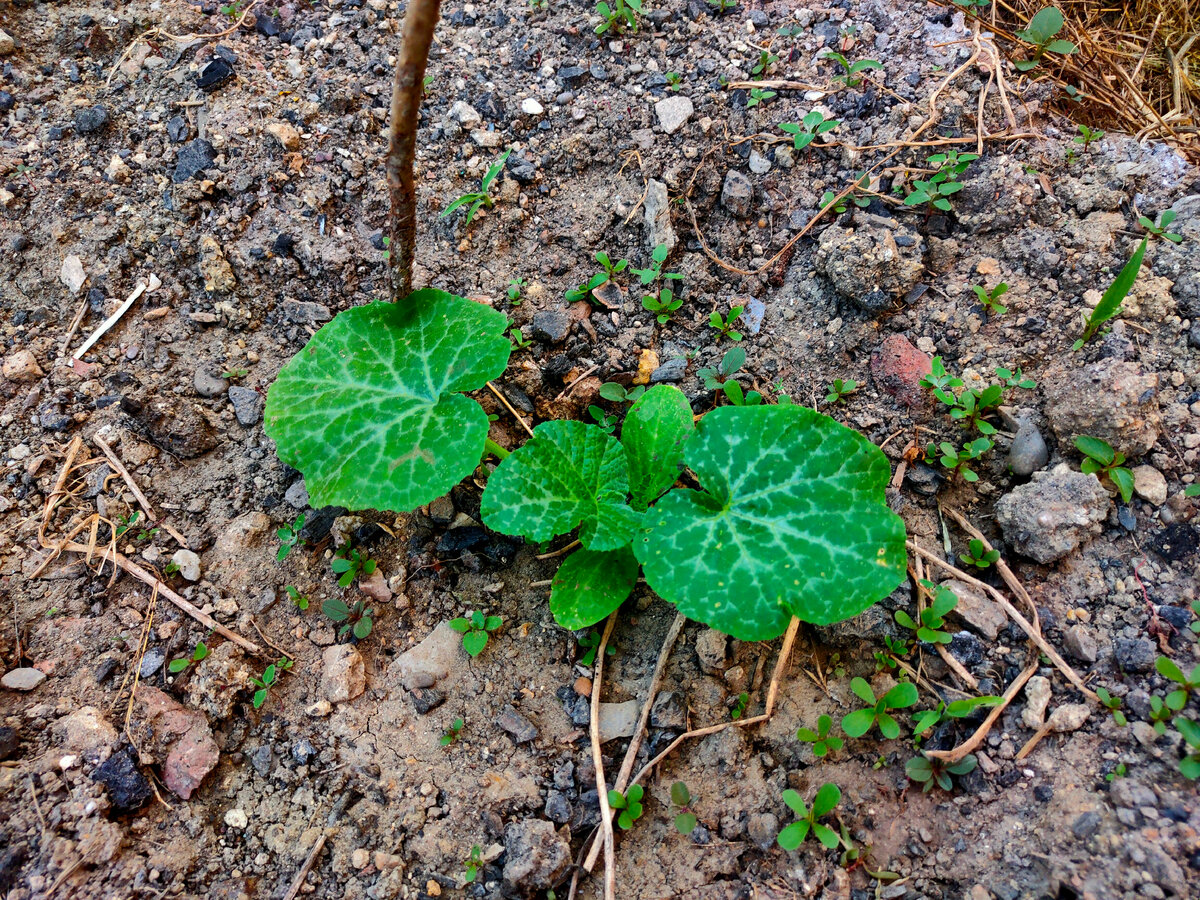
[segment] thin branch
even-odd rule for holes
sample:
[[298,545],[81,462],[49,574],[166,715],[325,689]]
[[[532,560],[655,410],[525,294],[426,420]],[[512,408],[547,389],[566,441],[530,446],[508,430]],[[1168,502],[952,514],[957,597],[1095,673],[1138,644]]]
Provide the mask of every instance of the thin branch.
[[614,837],[611,819],[612,813],[607,796],[607,785],[604,771],[599,729],[599,714],[603,667],[606,647],[616,622],[617,610],[607,620],[600,643],[597,649],[590,709],[590,736],[600,810],[605,860],[604,891],[605,900],[615,900],[615,864]]

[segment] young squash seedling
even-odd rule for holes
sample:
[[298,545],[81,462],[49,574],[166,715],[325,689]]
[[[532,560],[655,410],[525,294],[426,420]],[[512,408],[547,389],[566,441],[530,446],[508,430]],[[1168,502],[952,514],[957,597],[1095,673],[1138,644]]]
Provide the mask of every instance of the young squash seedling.
[[1047,52],[1065,55],[1075,53],[1078,48],[1070,41],[1063,39],[1056,39],[1056,35],[1061,31],[1064,25],[1063,12],[1052,6],[1043,9],[1034,15],[1025,28],[1016,32],[1016,36],[1027,43],[1032,44],[1034,49],[1032,57],[1022,60],[1014,60],[1014,66],[1021,72],[1026,72],[1036,67]]
[[634,403],[645,393],[646,389],[644,385],[634,385],[628,389],[616,382],[608,382],[603,384],[599,390],[599,395],[606,400],[617,403]]
[[859,699],[868,704],[867,708],[853,711],[842,719],[842,730],[850,737],[855,738],[866,735],[876,723],[882,736],[887,739],[896,739],[900,732],[899,724],[889,712],[912,706],[918,701],[918,692],[916,686],[909,682],[898,683],[881,697],[876,698],[868,683],[861,676],[851,680],[851,690]]
[[1101,477],[1107,477],[1116,487],[1124,503],[1129,504],[1132,498],[1134,482],[1132,471],[1124,467],[1125,457],[1123,453],[1116,451],[1109,443],[1098,438],[1082,435],[1075,438],[1074,445],[1085,457],[1081,464],[1081,471],[1085,474],[1095,474]]
[[171,661],[168,666],[168,671],[173,674],[181,672],[194,662],[199,662],[206,658],[209,654],[209,650],[203,641],[198,641],[192,655],[189,657],[178,658]]
[[834,119],[827,119],[821,110],[814,109],[805,115],[799,123],[785,122],[779,125],[781,130],[793,136],[793,145],[796,150],[808,148],[818,136],[825,134],[835,129],[841,124],[840,120]]
[[478,191],[465,194],[452,201],[440,215],[440,219],[448,216],[461,206],[469,205],[464,225],[469,225],[478,211],[481,207],[492,208],[494,204],[494,200],[490,194],[490,189],[496,178],[503,169],[505,163],[512,151],[508,149],[489,167],[481,180],[480,187]]
[[829,752],[841,749],[844,745],[843,739],[829,734],[834,720],[828,715],[823,714],[819,716],[816,731],[805,728],[799,728],[796,735],[798,740],[812,744],[814,756],[818,758],[824,758]]
[[1084,316],[1085,325],[1083,335],[1072,344],[1072,351],[1078,351],[1111,320],[1120,314],[1122,305],[1138,277],[1147,248],[1149,237],[1142,239],[1135,251],[1113,282],[1105,291],[1100,300],[1092,311]]
[[488,642],[490,634],[500,628],[504,624],[501,616],[486,616],[480,611],[476,610],[471,612],[468,617],[461,617],[453,619],[448,623],[453,630],[463,634],[462,643],[464,650],[473,658],[478,657],[484,650]]
[[934,594],[930,604],[919,612],[919,622],[914,620],[905,610],[897,610],[894,615],[897,622],[903,627],[914,631],[918,640],[928,643],[949,644],[953,636],[942,629],[945,624],[945,616],[957,606],[958,599],[954,592],[944,586],[922,580],[921,584]]
[[993,448],[993,442],[986,438],[979,438],[965,444],[961,449],[957,449],[950,442],[941,442],[939,446],[931,443],[927,446],[925,460],[928,464],[937,459],[951,474],[952,479],[960,477],[967,482],[976,482],[980,476],[968,466],[971,462],[981,457]]
[[279,676],[293,667],[293,660],[285,658],[280,658],[274,663],[267,666],[260,678],[252,678],[253,685],[256,689],[253,695],[252,704],[255,709],[261,708],[265,702],[272,688],[278,684]]
[[339,574],[338,585],[343,588],[349,587],[359,575],[369,576],[373,574],[377,567],[377,562],[369,558],[364,558],[361,552],[348,543],[339,549],[331,564],[331,569],[335,574]]
[[929,758],[923,755],[910,759],[905,766],[906,775],[912,780],[923,785],[923,792],[928,793],[936,785],[948,792],[954,790],[951,775],[963,775],[975,770],[978,764],[977,758],[973,754],[969,754],[954,764],[947,764],[938,758]]
[[782,792],[782,800],[796,814],[797,820],[783,828],[777,837],[777,844],[786,851],[793,851],[799,848],[811,831],[823,846],[829,849],[835,849],[839,843],[838,835],[827,826],[817,821],[834,810],[841,800],[841,789],[833,783],[825,783],[818,790],[813,800],[812,809],[808,808],[798,793],[790,788]]
[[957,700],[949,704],[940,701],[935,709],[924,711],[918,714],[913,726],[914,746],[934,727],[947,719],[962,719],[968,717],[981,707],[995,706],[1002,702],[1004,698],[990,695]]
[[751,78],[759,80],[766,76],[774,66],[781,58],[767,50],[762,50],[758,59],[751,70]]
[[735,703],[730,712],[731,719],[735,721],[741,719],[745,713],[749,702],[749,693],[744,691],[738,695]]
[[1196,691],[1200,691],[1200,665],[1195,666],[1187,676],[1175,662],[1164,655],[1156,660],[1156,669],[1160,675],[1181,686],[1167,694],[1164,701],[1166,708],[1176,712],[1181,711],[1186,705],[1189,699]]
[[998,316],[1008,311],[1008,307],[999,302],[999,298],[1009,291],[1006,283],[1001,282],[990,290],[983,286],[973,284],[972,289],[978,297],[980,303],[989,315]]
[[439,746],[446,747],[455,742],[459,737],[465,725],[464,721],[461,717],[454,719],[443,734],[439,739]]
[[308,609],[310,603],[309,598],[299,593],[296,587],[291,585],[286,585],[285,590],[288,595],[289,599],[299,610],[304,611]]
[[1073,143],[1081,145],[1082,151],[1086,153],[1092,143],[1099,141],[1105,136],[1105,131],[1098,129],[1092,129],[1083,124],[1078,124],[1079,135],[1073,138]]
[[863,73],[872,70],[882,70],[883,66],[880,62],[872,59],[861,59],[851,63],[843,54],[833,51],[826,51],[821,58],[837,63],[841,69],[841,73],[832,77],[834,82],[841,82],[847,87],[851,88],[858,87],[864,79]]
[[277,561],[282,562],[302,539],[300,534],[305,522],[305,514],[300,514],[291,525],[284,525],[277,530],[277,536],[282,543],[277,552]]
[[960,554],[959,558],[963,563],[983,569],[991,567],[1000,557],[1000,553],[997,549],[985,550],[983,541],[973,538],[969,542],[967,552]]
[[1095,692],[1101,704],[1111,712],[1113,720],[1120,726],[1127,726],[1127,718],[1124,713],[1120,708],[1122,704],[1121,698],[1113,696],[1105,687],[1096,687]]
[[[587,651],[577,662],[580,666],[591,667],[595,660],[601,638],[599,631],[589,631],[578,640],[579,648]],[[606,648],[606,656],[612,657],[616,652],[616,648],[611,641]]]
[[321,610],[332,622],[341,624],[337,636],[342,637],[352,631],[355,638],[362,640],[369,636],[373,628],[373,617],[376,612],[361,599],[349,604],[340,598],[334,597],[324,601]]
[[643,297],[642,306],[648,311],[655,314],[658,324],[663,325],[668,324],[672,313],[678,310],[682,305],[682,299],[675,297],[671,289],[663,287],[657,294],[648,294]]
[[718,332],[717,341],[723,337],[739,343],[743,338],[743,334],[733,328],[735,323],[742,314],[744,307],[739,305],[730,308],[727,317],[722,317],[719,311],[714,310],[710,315],[709,322],[710,326]]
[[698,817],[689,809],[692,799],[686,784],[680,781],[673,784],[671,788],[671,802],[677,812],[674,818],[674,825],[678,833],[685,835],[692,834],[698,823]]
[[611,808],[619,811],[618,826],[623,830],[631,829],[635,821],[642,816],[643,812],[642,800],[644,796],[644,788],[640,785],[636,784],[629,787],[624,794],[615,790],[608,790],[608,803]]
[[827,388],[827,394],[825,398],[825,402],[832,405],[835,405],[857,390],[859,386],[856,380],[850,379],[843,380],[839,378],[834,380]]

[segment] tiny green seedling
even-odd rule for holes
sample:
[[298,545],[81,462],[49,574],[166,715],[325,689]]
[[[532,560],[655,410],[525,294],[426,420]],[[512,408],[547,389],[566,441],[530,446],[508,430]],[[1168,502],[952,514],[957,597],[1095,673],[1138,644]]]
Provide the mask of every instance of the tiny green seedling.
[[923,785],[923,792],[927,793],[936,785],[948,792],[953,789],[952,775],[964,775],[974,770],[979,765],[974,754],[969,754],[954,764],[947,764],[939,759],[922,756],[914,757],[907,762],[905,768],[906,775],[912,780]]
[[871,200],[869,195],[870,189],[870,176],[866,173],[862,173],[854,182],[849,194],[840,199],[833,191],[825,191],[819,202],[819,209],[823,211],[832,204],[834,204],[834,210],[839,216],[847,210],[846,200],[848,199],[857,207],[863,209],[869,207]]
[[749,693],[744,691],[739,694],[735,703],[730,712],[731,719],[735,721],[741,719],[744,715],[749,702]]
[[495,631],[503,625],[503,617],[495,616],[486,616],[480,611],[476,610],[471,612],[468,617],[461,617],[453,619],[448,623],[450,628],[457,632],[463,634],[462,643],[464,650],[473,658],[478,657],[485,648],[488,642],[490,633]]
[[1140,216],[1138,220],[1140,225],[1149,233],[1173,243],[1178,244],[1182,242],[1182,235],[1166,231],[1176,218],[1178,214],[1172,209],[1168,209],[1162,213],[1157,223],[1145,216]]
[[294,585],[286,585],[285,590],[290,600],[299,610],[304,611],[308,609],[310,601],[308,597],[301,594]]
[[521,278],[515,278],[509,280],[507,291],[507,299],[515,306],[519,306],[522,298],[522,288],[525,286],[526,280]]
[[966,389],[957,398],[949,412],[951,417],[965,427],[971,427],[985,435],[994,435],[998,430],[984,418],[1002,403],[1004,385],[994,384],[980,390]]
[[737,5],[737,0],[706,0],[709,6],[713,8],[714,12],[718,15],[723,15],[728,11],[735,9]]
[[951,643],[952,635],[942,630],[945,623],[945,618],[957,605],[958,599],[954,592],[942,585],[936,585],[923,579],[920,584],[933,593],[933,598],[930,604],[919,612],[919,622],[914,620],[905,610],[897,610],[894,615],[897,622],[903,627],[914,631],[918,640],[928,643],[947,644]]
[[377,562],[369,558],[364,558],[362,554],[357,548],[353,548],[347,543],[338,552],[331,564],[331,569],[335,574],[339,574],[338,585],[343,588],[349,587],[359,575],[369,576],[373,574],[377,567]]
[[783,791],[782,799],[797,817],[797,821],[786,826],[777,837],[777,844],[786,851],[793,851],[800,847],[810,833],[814,834],[820,843],[829,849],[835,849],[839,843],[838,834],[816,820],[832,812],[841,800],[841,789],[833,783],[825,783],[818,790],[813,800],[812,809],[808,808],[798,793],[790,789]]
[[1150,713],[1149,718],[1152,724],[1153,729],[1157,735],[1161,736],[1166,733],[1166,726],[1172,715],[1172,711],[1165,705],[1163,698],[1157,695],[1150,696]]
[[967,552],[960,555],[960,559],[963,563],[983,569],[989,568],[999,560],[1001,554],[997,549],[986,550],[982,541],[973,537],[969,542]]
[[1092,129],[1083,124],[1078,124],[1079,135],[1073,138],[1073,142],[1081,146],[1083,152],[1087,152],[1091,144],[1100,140],[1105,136],[1105,131],[1098,129]]
[[[460,879],[466,884],[474,883],[478,875],[478,871],[482,865],[482,861],[481,857],[482,851],[480,845],[474,845],[471,849],[469,856],[464,862],[464,871]],[[461,720],[457,720],[461,724]]]
[[224,379],[234,380],[244,378],[249,372],[249,368],[235,368],[222,373],[221,377]]
[[710,314],[709,325],[718,332],[717,341],[723,337],[739,343],[743,338],[743,334],[734,329],[734,324],[742,314],[744,307],[740,305],[731,307],[727,316],[723,318],[719,312],[715,310]]
[[355,638],[362,640],[369,636],[373,628],[373,617],[376,613],[372,608],[368,608],[363,600],[358,600],[351,604],[347,604],[343,599],[337,597],[328,599],[322,603],[322,612],[335,623],[341,623],[338,633],[339,637],[344,637],[347,633],[352,631]]
[[128,533],[136,527],[135,539],[139,541],[146,541],[151,539],[159,533],[159,528],[144,528],[139,525],[142,519],[142,513],[136,510],[126,517],[118,516],[115,536],[119,538]]
[[1111,712],[1113,720],[1120,726],[1127,726],[1127,718],[1124,713],[1120,708],[1122,704],[1121,698],[1113,696],[1105,687],[1097,687],[1095,692],[1101,704]]
[[439,746],[446,747],[455,742],[459,737],[465,725],[463,718],[455,718],[448,727],[447,729],[439,739]]
[[189,657],[178,658],[171,661],[168,665],[168,671],[173,674],[181,672],[194,662],[199,662],[206,658],[209,654],[209,650],[203,641],[198,641],[192,655]]
[[914,180],[914,190],[903,200],[906,206],[915,206],[926,204],[927,218],[935,209],[945,212],[952,208],[948,197],[962,189],[963,185],[958,179],[980,155],[972,153],[960,153],[953,149],[946,152],[930,155],[926,163],[937,170],[928,180]]
[[799,123],[788,122],[780,123],[779,127],[783,131],[793,136],[793,145],[796,150],[808,148],[818,136],[825,134],[835,129],[841,124],[840,120],[831,118],[827,119],[822,111],[815,109],[805,115]]
[[533,342],[532,338],[525,338],[522,329],[514,326],[509,330],[508,334],[509,338],[513,341],[514,347],[518,351],[530,346]]
[[978,297],[980,303],[989,314],[998,316],[1008,311],[1008,307],[999,302],[999,298],[1009,291],[1006,283],[1002,282],[991,289],[978,285],[973,285],[972,289]]
[[469,204],[464,224],[469,225],[478,211],[482,207],[490,208],[494,206],[494,200],[490,194],[490,189],[496,178],[502,170],[507,159],[512,152],[510,148],[504,152],[489,168],[481,180],[479,190],[465,194],[452,201],[441,214],[439,218],[448,216],[460,207]]
[[291,525],[281,526],[276,532],[281,544],[277,552],[277,561],[282,562],[302,539],[300,534],[305,522],[305,514],[300,514]]
[[1034,379],[1024,376],[1020,367],[1016,367],[1015,371],[1004,367],[998,367],[994,370],[997,377],[1001,378],[1006,388],[1013,389],[1017,388],[1024,389],[1033,389],[1037,383]]
[[853,711],[842,719],[842,727],[847,736],[854,738],[861,737],[877,724],[880,732],[885,739],[894,739],[899,736],[900,731],[899,724],[889,711],[910,707],[918,701],[918,694],[916,686],[909,682],[901,682],[893,687],[881,697],[876,698],[868,683],[862,677],[855,677],[851,682],[851,690],[860,699],[868,704],[867,708]]
[[267,666],[260,678],[252,678],[252,682],[256,689],[254,693],[252,702],[255,709],[261,708],[265,702],[271,689],[278,684],[281,673],[291,669],[293,664],[292,660],[285,658],[280,658],[274,663]]
[[594,292],[609,282],[629,266],[628,260],[623,259],[614,264],[605,251],[598,251],[595,255],[595,259],[602,267],[604,271],[594,274],[590,279],[574,288],[565,292],[565,299],[572,303],[582,300],[591,303],[595,302]]
[[856,391],[859,386],[856,380],[850,379],[843,380],[839,378],[834,380],[827,388],[827,394],[824,401],[829,404],[837,404]]
[[683,276],[679,273],[663,273],[662,269],[668,255],[668,246],[664,243],[657,244],[652,252],[650,267],[643,269],[630,268],[630,273],[639,277],[640,282],[643,287],[648,286],[660,277],[669,280],[680,280]]
[[1181,773],[1191,780],[1195,780],[1200,777],[1200,724],[1192,720],[1179,716],[1174,719],[1172,724],[1183,738],[1187,746],[1187,753],[1180,761],[1179,766]]
[[[578,642],[580,648],[587,651],[578,661],[581,666],[590,667],[594,663],[601,639],[599,631],[588,631]],[[611,641],[606,648],[606,656],[613,656],[617,652]]]
[[678,310],[682,305],[682,299],[675,297],[672,290],[664,287],[656,294],[648,294],[643,297],[642,305],[648,311],[655,314],[658,324],[663,325],[668,324],[672,313]]
[[757,88],[750,88],[746,103],[746,107],[751,108],[771,100],[778,96],[776,91]]
[[1126,777],[1127,773],[1127,766],[1123,763],[1118,763],[1113,770],[1105,775],[1105,780],[1110,783],[1120,778]]
[[767,50],[762,50],[758,59],[751,70],[751,77],[757,80],[762,79],[774,66],[781,58]]
[[1061,31],[1064,25],[1064,19],[1061,11],[1052,6],[1043,9],[1034,15],[1025,28],[1016,32],[1016,36],[1034,47],[1032,58],[1014,61],[1014,66],[1022,73],[1037,67],[1046,52],[1066,55],[1074,53],[1078,49],[1073,42],[1063,39],[1056,39],[1056,35]]
[[986,438],[979,438],[965,444],[959,449],[949,442],[941,442],[938,446],[930,443],[926,450],[926,462],[937,460],[950,471],[952,479],[959,477],[968,482],[976,482],[980,476],[968,466],[971,462],[981,457],[993,448],[993,442]]
[[621,384],[614,382],[608,382],[603,384],[599,390],[599,394],[602,398],[611,402],[622,403],[634,403],[644,394],[646,389],[644,385],[635,385],[627,389]]
[[935,709],[924,711],[918,714],[913,726],[914,746],[927,735],[930,730],[943,721],[949,719],[961,719],[970,717],[978,708],[999,705],[1004,698],[990,695],[958,700],[948,704],[940,701]]
[[682,86],[682,79],[679,73],[675,72],[667,72],[664,77],[665,77],[668,89],[674,92],[679,90]]
[[674,825],[679,834],[686,835],[691,834],[698,824],[697,816],[689,809],[692,799],[686,784],[680,781],[673,784],[671,788],[671,802],[677,812],[674,818]]
[[593,404],[588,406],[588,412],[597,426],[601,428],[606,433],[612,435],[618,422],[617,416],[608,414],[600,407]]
[[1095,474],[1099,476],[1107,476],[1116,487],[1125,504],[1129,504],[1132,498],[1134,483],[1133,475],[1130,469],[1124,467],[1125,457],[1123,453],[1117,451],[1107,442],[1095,437],[1081,435],[1075,438],[1074,445],[1085,457],[1081,465],[1081,471],[1086,474]]
[[874,652],[877,671],[882,671],[888,668],[898,669],[900,657],[907,656],[911,649],[905,640],[895,639],[888,635],[884,635],[885,650]]
[[644,796],[644,790],[641,785],[636,784],[629,787],[624,794],[615,790],[609,790],[607,795],[609,806],[613,809],[619,811],[618,826],[623,830],[629,830],[633,824],[643,813],[642,800]]
[[602,17],[602,22],[594,28],[595,34],[601,34],[607,31],[620,32],[627,28],[636,33],[638,27],[637,18],[642,9],[642,0],[613,0],[612,4],[601,0],[596,5],[596,12]]
[[[1194,483],[1186,486],[1183,492],[1185,497],[1190,498],[1200,496],[1200,483]],[[1192,623],[1192,630],[1200,633],[1200,628],[1194,626],[1200,625],[1200,621]],[[1200,608],[1197,608],[1197,604],[1193,604],[1193,611],[1200,615]]]
[[181,567],[178,562],[171,559],[164,568],[164,574],[168,576],[176,574],[180,572]]
[[1156,669],[1159,674],[1181,686],[1167,694],[1164,702],[1166,707],[1171,710],[1177,712],[1183,709],[1192,695],[1200,689],[1200,663],[1196,666],[1186,675],[1175,662],[1164,656],[1158,658],[1156,662]]
[[949,375],[940,356],[934,356],[931,361],[931,372],[920,380],[920,385],[931,389],[938,400],[947,405],[954,406],[958,401],[952,390],[963,385],[961,378]]
[[1083,335],[1073,343],[1072,350],[1077,351],[1111,320],[1120,314],[1122,305],[1138,277],[1148,245],[1148,237],[1143,239],[1113,282],[1105,291],[1094,309],[1088,314],[1083,315],[1085,326]]
[[699,370],[698,375],[704,384],[706,390],[720,390],[726,381],[731,378],[746,362],[746,351],[740,347],[731,347],[724,355],[716,368],[703,368]]
[[864,79],[864,73],[871,70],[882,70],[883,66],[880,62],[872,59],[862,59],[851,63],[843,54],[833,51],[826,51],[821,58],[837,63],[843,70],[832,78],[834,82],[842,82],[846,87],[853,88],[859,86]]
[[844,745],[843,739],[829,734],[834,720],[828,715],[821,714],[818,719],[816,731],[805,728],[799,728],[796,735],[798,740],[812,744],[814,756],[818,758],[824,758],[829,752],[841,749]]

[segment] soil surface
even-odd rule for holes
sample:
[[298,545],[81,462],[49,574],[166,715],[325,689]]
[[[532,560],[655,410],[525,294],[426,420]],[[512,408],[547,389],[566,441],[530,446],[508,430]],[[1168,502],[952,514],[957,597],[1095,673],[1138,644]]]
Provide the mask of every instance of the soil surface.
[[[888,499],[918,545],[1024,605],[995,569],[961,562],[970,547],[956,511],[994,543],[1030,595],[1044,640],[1066,658],[1058,667],[981,587],[958,580],[945,658],[894,621],[896,609],[916,614],[915,581],[847,624],[800,630],[769,722],[684,741],[647,780],[643,816],[615,842],[619,898],[1191,898],[1200,874],[1200,803],[1178,765],[1188,749],[1156,705],[1173,686],[1154,667],[1166,655],[1186,673],[1196,664],[1197,500],[1186,498],[1200,448],[1200,174],[1171,149],[1112,134],[1083,146],[1048,78],[1019,73],[954,10],[912,0],[751,2],[723,13],[698,0],[647,0],[638,32],[596,35],[591,4],[551,0],[544,10],[490,1],[444,4],[419,137],[420,231],[416,279],[506,310],[523,334],[500,390],[529,422],[622,411],[598,396],[602,382],[678,382],[699,414],[726,400],[699,376],[730,348],[708,318],[741,306],[742,387],[819,408],[881,444],[896,469]],[[600,818],[587,724],[593,673],[579,638],[554,624],[545,600],[558,559],[482,528],[477,519],[486,466],[444,498],[410,515],[309,508],[301,474],[280,464],[260,420],[274,374],[331,315],[386,293],[384,134],[401,5],[383,0],[260,3],[238,27],[239,4],[0,2],[0,611],[0,891],[8,897],[275,897],[345,898],[562,896]],[[907,777],[914,710],[900,710],[900,738],[858,737],[821,759],[795,732],[860,707],[849,680],[860,675],[881,695],[900,677],[918,680],[921,710],[971,695],[1002,695],[1032,663],[1037,670],[975,747],[976,769],[926,793]],[[669,658],[638,766],[686,730],[761,712],[781,643],[744,644],[688,622]],[[614,779],[675,610],[640,588],[619,615],[602,678],[605,772]],[[919,382],[936,355],[968,387],[983,388],[1003,366],[1037,382],[1009,389],[974,483],[923,457],[927,443],[974,439]],[[663,242],[682,307],[660,326],[628,273],[592,305],[563,297],[595,272],[597,250],[641,268]],[[1120,318],[1075,353],[1082,320],[1145,236],[1137,220],[1175,207],[1181,244],[1155,238]],[[826,781],[843,791],[830,823],[857,851],[778,847],[788,787],[809,801]],[[902,204],[913,181],[933,174],[927,155],[976,151],[949,212]],[[1081,474],[1075,436],[1101,437],[1127,456],[1136,490],[1126,503],[1108,480]],[[246,651],[98,553],[112,542],[132,564],[262,651]],[[505,620],[476,659],[445,623],[474,609]],[[490,209],[439,215],[510,148]],[[379,564],[375,575],[340,589],[330,559],[346,539]],[[332,597],[373,609],[370,636],[345,635],[320,609]],[[816,109],[842,123],[802,150],[778,126]],[[987,711],[941,723],[919,744],[949,750],[973,734]],[[827,49],[883,64],[859,85],[838,83]],[[510,411],[482,392],[498,443],[516,447],[524,434]],[[1088,716],[1018,756],[1049,715],[1082,704]],[[1067,679],[1065,665],[1123,702],[1124,726]],[[677,834],[669,787],[687,783],[698,827]],[[824,191],[841,192],[867,171],[867,187],[810,226]],[[971,286],[1003,283],[1005,313],[988,312]],[[304,514],[300,538],[282,561],[277,532]],[[908,637],[907,670],[888,664],[885,641]],[[293,661],[257,699],[255,680],[278,658]],[[838,404],[825,398],[837,378],[858,383]],[[78,348],[118,309],[121,318],[83,353]],[[99,546],[94,557],[58,549],[66,539]],[[599,868],[579,894],[599,896]],[[209,655],[178,670],[203,641]]]

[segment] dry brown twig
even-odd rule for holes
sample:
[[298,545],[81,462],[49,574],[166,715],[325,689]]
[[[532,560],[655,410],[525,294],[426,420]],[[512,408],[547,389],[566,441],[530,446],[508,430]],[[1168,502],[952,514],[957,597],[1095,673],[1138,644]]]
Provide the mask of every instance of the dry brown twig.
[[608,802],[607,789],[599,731],[599,707],[602,685],[603,665],[607,644],[613,630],[618,612],[614,611],[608,618],[597,650],[591,698],[589,731],[600,810],[605,861],[604,884],[604,900],[615,900],[615,858],[611,808]]

